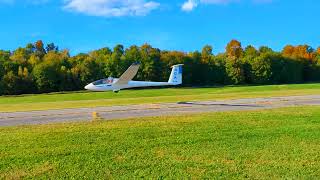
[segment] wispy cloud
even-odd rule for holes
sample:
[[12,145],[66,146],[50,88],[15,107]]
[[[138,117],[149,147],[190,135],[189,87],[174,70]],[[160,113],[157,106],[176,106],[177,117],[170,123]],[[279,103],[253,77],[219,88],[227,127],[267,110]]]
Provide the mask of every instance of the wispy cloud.
[[250,1],[254,3],[269,3],[273,1],[274,0],[187,0],[182,4],[181,9],[184,11],[191,11],[196,8],[199,4],[205,4],[207,5],[212,4],[219,5],[223,4],[238,3],[246,1]]
[[31,4],[35,5],[44,4],[50,1],[51,0],[26,0],[22,1],[16,0],[0,0],[0,3],[5,4],[13,4],[17,2],[22,3]]
[[65,4],[64,9],[75,12],[82,13],[89,15],[96,16],[110,17],[131,16],[143,16],[160,7],[160,3],[154,1],[138,0],[82,0],[65,0]]
[[[110,17],[133,16],[144,16],[157,9],[160,7],[160,3],[155,0],[61,0],[63,5],[62,9],[68,11],[73,12],[80,13],[92,16]],[[235,3],[248,2],[259,4],[264,3],[270,3],[276,0],[184,0],[185,1],[181,6],[181,10],[188,12],[192,11],[200,5],[226,5],[231,3]],[[38,5],[42,5],[54,0],[0,0],[0,4],[5,4],[14,5],[21,2],[25,4]]]

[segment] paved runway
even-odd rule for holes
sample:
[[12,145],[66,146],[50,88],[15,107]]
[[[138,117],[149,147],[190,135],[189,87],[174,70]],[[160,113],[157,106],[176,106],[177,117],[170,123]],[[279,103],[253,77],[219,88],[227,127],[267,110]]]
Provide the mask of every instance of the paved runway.
[[97,112],[103,119],[108,120],[121,119],[137,117],[175,115],[188,113],[211,112],[238,111],[268,109],[274,108],[295,106],[310,105],[320,105],[320,95],[313,95],[309,96],[296,96],[284,97],[264,98],[242,99],[218,101],[208,101],[182,102],[172,103],[150,104],[138,105],[116,106],[105,107],[87,108],[68,109],[58,110],[34,111],[26,112],[0,113],[0,126],[13,126],[20,125],[43,124],[63,122],[86,121],[90,121],[92,118],[92,113]]

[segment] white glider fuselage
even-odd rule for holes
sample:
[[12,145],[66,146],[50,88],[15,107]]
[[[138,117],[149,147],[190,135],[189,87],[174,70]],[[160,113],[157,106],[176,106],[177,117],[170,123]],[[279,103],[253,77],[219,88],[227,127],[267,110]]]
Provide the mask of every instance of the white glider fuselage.
[[96,81],[85,86],[85,89],[93,91],[112,91],[117,92],[123,89],[145,87],[166,86],[173,86],[182,84],[182,65],[176,65],[172,67],[172,71],[169,79],[168,82],[161,82],[139,81],[133,81],[131,80],[137,73],[140,64],[134,64],[129,67],[129,69],[119,78],[113,78],[109,77],[109,78]]
[[[92,83],[91,83],[85,87],[85,89],[95,91],[118,91],[122,89],[136,88],[141,87],[148,87],[159,86],[163,86],[178,85],[176,84],[171,84],[167,82],[158,82],[140,81],[129,81],[128,84],[121,84],[117,85],[112,83],[107,84],[103,84],[95,85]],[[115,82],[119,79],[114,79],[114,83]]]

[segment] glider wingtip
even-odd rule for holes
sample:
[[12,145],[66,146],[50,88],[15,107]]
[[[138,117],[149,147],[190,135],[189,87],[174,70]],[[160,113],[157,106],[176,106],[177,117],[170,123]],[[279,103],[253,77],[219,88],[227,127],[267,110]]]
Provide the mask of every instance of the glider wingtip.
[[137,61],[132,64],[133,65],[141,65],[141,62]]

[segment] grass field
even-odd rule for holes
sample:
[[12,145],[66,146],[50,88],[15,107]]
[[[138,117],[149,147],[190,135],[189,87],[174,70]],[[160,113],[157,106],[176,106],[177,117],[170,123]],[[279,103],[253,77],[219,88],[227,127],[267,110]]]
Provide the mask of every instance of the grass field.
[[0,112],[28,111],[33,110],[59,109],[68,108],[92,107],[103,106],[135,104],[150,103],[173,102],[185,101],[206,100],[215,100],[239,98],[267,97],[276,96],[308,95],[313,94],[320,94],[320,84],[301,84],[299,85],[282,85],[260,86],[225,87],[207,88],[172,88],[166,89],[128,90],[122,91],[118,94],[110,92],[85,92],[61,94],[26,95],[25,96],[5,97],[0,97]]
[[261,111],[199,114],[184,116],[144,118],[118,121],[47,125],[0,128],[0,179],[36,178],[43,179],[49,178],[54,179],[72,178],[79,179],[99,179],[118,178],[129,179],[142,177],[147,178],[211,178],[234,179],[242,178],[263,179],[285,178],[292,179],[320,179],[320,107],[296,107]]

